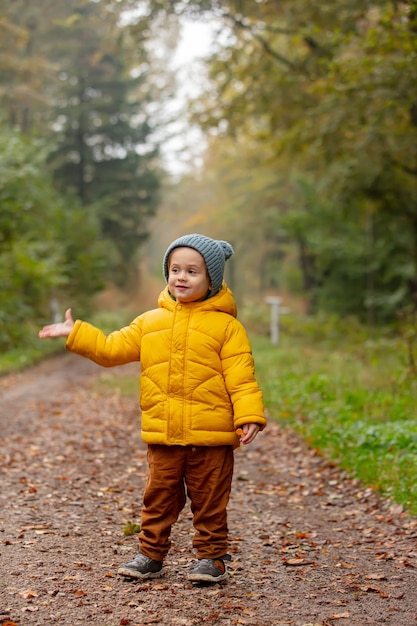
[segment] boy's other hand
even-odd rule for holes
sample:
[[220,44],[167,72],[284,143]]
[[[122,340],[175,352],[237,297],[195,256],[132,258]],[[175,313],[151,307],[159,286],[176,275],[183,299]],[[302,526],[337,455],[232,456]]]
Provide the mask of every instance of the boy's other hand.
[[47,338],[64,337],[68,337],[74,325],[74,321],[72,317],[71,309],[67,309],[65,313],[65,322],[62,322],[49,325],[46,326],[41,329],[38,334],[39,338]]
[[255,423],[248,423],[240,427],[243,432],[240,437],[240,444],[246,445],[250,443],[254,440],[260,429],[259,425]]

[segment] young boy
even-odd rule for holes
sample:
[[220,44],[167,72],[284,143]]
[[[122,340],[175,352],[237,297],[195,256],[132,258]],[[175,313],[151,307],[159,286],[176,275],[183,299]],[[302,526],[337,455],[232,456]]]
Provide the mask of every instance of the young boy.
[[158,308],[144,313],[131,322],[129,326],[105,336],[100,330],[83,321],[73,321],[70,308],[66,313],[65,322],[44,327],[39,334],[41,338],[67,336],[66,348],[108,368],[136,361],[141,363],[140,388],[140,404],[142,412],[141,436],[148,447],[148,476],[144,495],[139,538],[139,554],[130,562],[120,567],[118,573],[124,576],[143,579],[160,577],[163,572],[163,561],[169,550],[171,530],[186,502],[186,496],[190,498],[194,530],[193,546],[196,550],[198,562],[189,575],[189,580],[197,582],[218,582],[228,577],[226,568],[228,531],[226,510],[230,495],[234,460],[233,450],[241,444],[249,444],[266,425],[261,391],[254,376],[254,363],[246,332],[237,318],[236,305],[232,294],[223,280],[225,261],[234,253],[231,244],[198,234],[182,236],[170,244],[163,258],[163,273],[168,285],[158,298]]

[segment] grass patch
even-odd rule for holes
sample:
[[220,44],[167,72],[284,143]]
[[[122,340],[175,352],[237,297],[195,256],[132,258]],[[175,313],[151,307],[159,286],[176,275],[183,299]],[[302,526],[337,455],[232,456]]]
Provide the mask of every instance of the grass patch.
[[139,391],[138,385],[139,371],[139,364],[138,367],[138,374],[133,376],[129,374],[127,375],[123,372],[122,368],[116,368],[108,369],[102,374],[99,377],[94,384],[94,388],[98,393],[109,394],[115,393],[123,397],[136,396],[137,398]]
[[25,346],[0,355],[0,377],[9,374],[19,372],[41,361],[48,356],[63,351],[65,345],[65,341],[60,339],[45,341],[34,339],[31,343]]
[[384,496],[390,496],[413,514],[417,515],[417,422],[415,418],[415,400],[417,392],[417,378],[407,373],[405,347],[400,341],[388,338],[346,345],[339,349],[326,343],[292,337],[283,337],[279,346],[272,346],[267,338],[253,338],[257,377],[263,389],[266,405],[275,419],[289,425],[301,434],[307,443],[344,468],[353,476],[379,491]]
[[129,520],[126,523],[122,528],[122,534],[125,536],[130,536],[141,532],[141,528],[140,524],[138,524]]

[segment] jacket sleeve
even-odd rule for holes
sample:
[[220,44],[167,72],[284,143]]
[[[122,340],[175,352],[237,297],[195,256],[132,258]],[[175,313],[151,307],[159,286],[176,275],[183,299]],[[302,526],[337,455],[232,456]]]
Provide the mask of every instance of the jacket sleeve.
[[246,331],[240,322],[234,320],[228,325],[225,341],[221,351],[223,374],[227,390],[233,404],[235,428],[247,423],[258,423],[262,430],[266,424],[265,412],[263,403],[262,392],[256,380],[254,362],[250,344]]
[[126,327],[106,335],[100,330],[94,326],[81,320],[77,320],[66,342],[66,349],[89,359],[104,367],[111,367],[126,364],[131,362],[140,361],[140,350],[142,331],[141,317],[137,317],[130,325]]

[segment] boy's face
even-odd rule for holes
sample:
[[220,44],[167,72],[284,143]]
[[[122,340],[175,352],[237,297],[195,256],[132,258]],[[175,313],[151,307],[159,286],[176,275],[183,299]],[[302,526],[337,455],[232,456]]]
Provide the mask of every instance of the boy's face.
[[210,288],[210,283],[205,263],[203,257],[194,249],[186,247],[180,247],[175,249],[170,256],[169,261],[168,287],[171,294],[175,297],[177,301],[186,303],[200,300],[206,296]]

